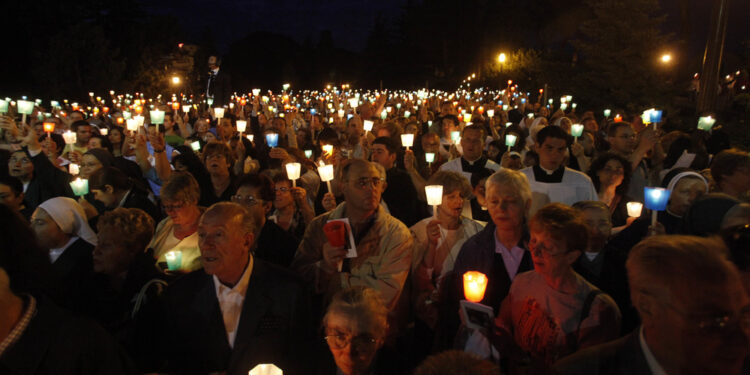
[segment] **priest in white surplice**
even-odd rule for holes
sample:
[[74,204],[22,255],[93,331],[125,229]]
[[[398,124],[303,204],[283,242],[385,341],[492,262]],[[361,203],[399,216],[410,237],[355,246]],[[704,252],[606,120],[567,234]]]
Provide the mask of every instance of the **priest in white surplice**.
[[440,168],[440,170],[457,172],[462,175],[470,182],[472,174],[485,168],[495,171],[500,169],[499,165],[483,155],[484,146],[486,133],[484,127],[477,125],[471,125],[464,128],[460,142],[463,152],[462,156],[445,163]]
[[571,136],[558,126],[548,126],[538,132],[535,148],[539,156],[539,164],[522,170],[529,180],[532,192],[532,213],[546,204],[554,202],[558,202],[571,205],[579,201],[590,200],[598,200],[597,193],[590,178],[586,174],[564,167],[565,155],[571,141]]

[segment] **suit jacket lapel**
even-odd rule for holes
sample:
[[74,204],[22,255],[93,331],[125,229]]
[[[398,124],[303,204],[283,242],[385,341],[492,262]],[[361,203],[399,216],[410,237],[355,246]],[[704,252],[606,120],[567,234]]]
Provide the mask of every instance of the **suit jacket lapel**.
[[216,358],[226,358],[227,354],[231,351],[227,338],[221,311],[216,294],[212,276],[206,274],[206,279],[201,289],[197,291],[196,296],[191,307],[192,310],[200,314],[203,318],[202,320],[209,323],[209,326],[200,328],[205,339],[203,342],[212,343],[210,351],[214,353]]
[[265,314],[270,305],[271,299],[263,293],[266,289],[266,272],[268,272],[263,263],[255,259],[252,272],[249,280],[235,339],[229,366],[229,373],[237,366],[247,366],[250,362],[249,355],[253,345],[252,338],[257,332],[259,323],[261,319]]

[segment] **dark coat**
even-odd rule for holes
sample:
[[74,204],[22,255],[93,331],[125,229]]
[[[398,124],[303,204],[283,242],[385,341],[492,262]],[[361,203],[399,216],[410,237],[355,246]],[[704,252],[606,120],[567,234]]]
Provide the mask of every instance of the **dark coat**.
[[402,222],[408,227],[410,227],[423,218],[429,216],[426,212],[423,201],[418,200],[418,194],[409,174],[405,171],[396,167],[387,170],[387,185],[386,189],[382,194],[382,198],[388,206],[390,214]]
[[[437,349],[447,349],[452,347],[454,339],[460,325],[459,312],[460,300],[464,299],[462,275],[468,271],[478,271],[486,275],[490,280],[484,298],[480,303],[492,307],[497,315],[503,299],[507,296],[512,281],[506,271],[504,265],[495,271],[495,234],[496,227],[494,223],[490,221],[483,230],[468,239],[462,247],[456,259],[453,270],[446,277],[444,292],[439,309],[439,320],[436,332],[436,341]],[[529,251],[525,251],[523,258],[516,274],[534,269]]]
[[83,238],[79,238],[68,247],[52,265],[52,271],[54,279],[59,283],[59,288],[63,295],[61,300],[57,301],[61,306],[75,312],[87,314],[90,313],[90,296],[93,277],[93,272],[92,255],[94,246],[87,242]]
[[559,361],[554,365],[553,374],[560,375],[619,375],[642,374],[652,374],[640,345],[639,334],[640,328],[628,335],[616,340],[603,344],[583,349]]
[[60,196],[75,198],[69,183],[71,176],[65,172],[55,167],[44,153],[41,152],[33,157],[29,156],[34,166],[33,176],[27,188],[24,198],[24,205],[32,211],[40,204],[49,199]]
[[37,300],[37,311],[20,338],[0,356],[0,374],[16,375],[49,374],[66,375],[89,374],[114,375],[136,373],[132,364],[125,354],[112,338],[101,327],[90,321],[75,317],[68,312],[59,308],[43,297]]
[[157,224],[161,221],[162,217],[161,210],[150,200],[149,200],[146,192],[138,188],[134,187],[130,192],[123,203],[122,207],[127,208],[137,208],[142,210],[154,219],[154,223]]
[[258,259],[264,260],[270,263],[289,268],[299,245],[300,239],[285,231],[279,226],[271,220],[267,220],[262,228],[257,241],[257,247],[254,253]]
[[226,106],[229,104],[232,93],[231,82],[231,76],[222,69],[220,68],[216,76],[212,79],[209,77],[207,84],[208,93],[213,96],[214,101],[212,107],[217,107]]
[[140,346],[146,347],[155,358],[147,358],[143,370],[185,374],[202,374],[225,371],[229,375],[245,375],[258,364],[274,363],[287,374],[306,373],[301,369],[309,365],[307,353],[310,347],[309,301],[303,284],[291,273],[256,258],[249,281],[233,348],[229,344],[212,276],[201,270],[195,271],[174,282],[165,292],[158,306],[153,312],[155,325],[146,328],[145,335],[139,337]]

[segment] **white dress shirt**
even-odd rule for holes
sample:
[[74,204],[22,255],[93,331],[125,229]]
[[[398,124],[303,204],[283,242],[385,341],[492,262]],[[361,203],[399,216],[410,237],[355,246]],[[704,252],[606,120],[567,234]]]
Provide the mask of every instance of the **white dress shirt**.
[[641,347],[647,363],[651,371],[651,375],[668,375],[658,362],[651,351],[646,342],[643,331],[643,327],[641,327],[639,331],[639,338]]
[[513,281],[517,273],[522,261],[524,254],[525,250],[516,245],[512,249],[508,250],[501,242],[498,238],[496,233],[494,234],[495,242],[495,252],[501,254],[506,270],[510,280]]
[[225,286],[214,274],[213,279],[217,298],[219,303],[228,340],[229,346],[233,348],[239,322],[248,285],[253,266],[253,258],[251,254],[247,267],[244,272],[239,281],[234,287]]

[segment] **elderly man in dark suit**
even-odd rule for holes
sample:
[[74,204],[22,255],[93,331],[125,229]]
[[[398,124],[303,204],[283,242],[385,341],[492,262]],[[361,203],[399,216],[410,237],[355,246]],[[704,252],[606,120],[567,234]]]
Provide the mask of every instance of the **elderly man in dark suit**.
[[230,99],[232,90],[231,87],[231,78],[228,73],[220,71],[221,59],[219,56],[214,55],[209,57],[208,62],[209,70],[210,68],[207,84],[206,92],[207,98],[213,98],[213,103],[210,107],[217,107],[228,106]]
[[255,237],[256,223],[243,207],[235,203],[221,202],[209,207],[198,223],[199,244],[203,269],[193,272],[174,282],[167,290],[154,312],[156,325],[148,328],[151,341],[140,341],[160,363],[153,368],[143,369],[174,373],[208,373],[245,374],[259,364],[272,363],[281,368],[285,374],[300,373],[298,366],[305,363],[306,351],[309,347],[308,302],[304,287],[293,274],[256,258],[250,253]]
[[750,300],[743,286],[737,269],[722,255],[723,245],[713,240],[697,237],[672,235],[648,238],[634,247],[626,262],[633,303],[642,319],[642,325],[629,335],[614,341],[585,349],[563,359],[556,364],[554,373],[562,375],[635,374],[743,374],[743,363],[750,351]]

